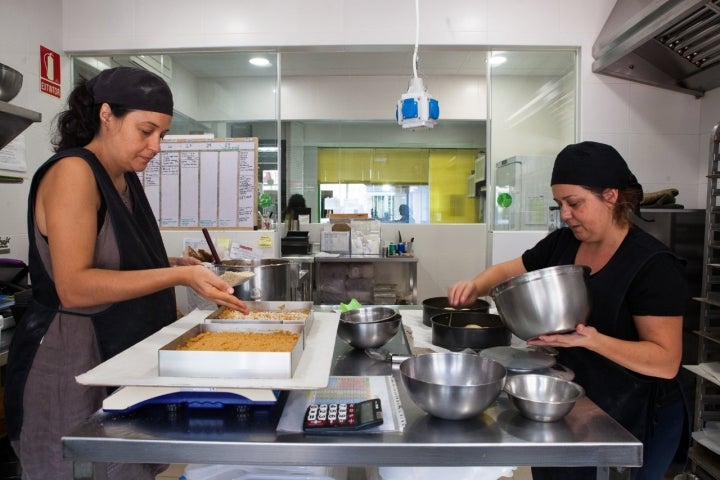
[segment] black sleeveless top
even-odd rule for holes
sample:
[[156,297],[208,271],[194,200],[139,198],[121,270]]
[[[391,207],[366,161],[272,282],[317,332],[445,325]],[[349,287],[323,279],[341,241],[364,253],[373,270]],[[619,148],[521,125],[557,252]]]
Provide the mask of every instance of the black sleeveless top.
[[94,154],[83,148],[65,150],[55,155],[39,168],[32,179],[28,204],[29,266],[33,299],[24,316],[17,323],[10,347],[7,369],[7,386],[5,402],[8,413],[8,432],[11,439],[17,439],[22,425],[22,407],[24,386],[39,344],[56,314],[62,312],[86,316],[92,321],[103,361],[108,359],[176,320],[176,306],[174,288],[169,288],[138,298],[113,304],[92,315],[64,310],[61,304],[53,281],[43,262],[37,246],[34,209],[38,186],[45,173],[59,159],[70,156],[82,157],[92,168],[101,196],[102,203],[112,223],[118,247],[120,270],[136,270],[169,267],[167,255],[156,220],[137,175],[132,172],[124,174],[132,201],[133,211],[126,207],[106,171]]

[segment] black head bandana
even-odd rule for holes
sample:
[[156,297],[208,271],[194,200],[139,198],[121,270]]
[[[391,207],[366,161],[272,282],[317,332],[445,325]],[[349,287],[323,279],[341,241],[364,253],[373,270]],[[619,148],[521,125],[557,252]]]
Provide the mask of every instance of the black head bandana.
[[[641,199],[643,194],[643,189],[621,155],[612,146],[596,142],[587,141],[566,146],[556,157],[551,178],[551,185],[558,184],[567,184],[601,188],[634,189],[639,191]],[[634,207],[635,214],[639,216],[639,204]]]
[[642,190],[642,188],[622,157],[612,146],[595,142],[586,141],[581,143],[569,145],[562,150],[557,156],[554,165],[551,178],[551,185],[558,184],[568,184],[602,188],[616,188],[620,189],[633,188]]
[[143,110],[173,115],[173,100],[172,93],[167,83],[159,76],[144,69],[128,67],[116,67],[101,72],[86,83],[87,88],[93,96],[96,104],[108,103],[134,110]]

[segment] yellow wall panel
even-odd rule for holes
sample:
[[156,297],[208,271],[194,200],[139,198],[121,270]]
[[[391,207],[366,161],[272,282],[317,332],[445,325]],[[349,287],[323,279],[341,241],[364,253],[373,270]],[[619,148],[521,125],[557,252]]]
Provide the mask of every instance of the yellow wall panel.
[[429,180],[430,223],[469,223],[476,222],[478,218],[476,198],[467,196],[467,179],[474,167],[474,162],[477,152],[476,150],[448,149],[430,150],[429,157]]
[[318,148],[318,182],[323,183],[354,183],[377,184],[389,183],[398,184],[428,184],[428,149],[379,149],[357,148]]

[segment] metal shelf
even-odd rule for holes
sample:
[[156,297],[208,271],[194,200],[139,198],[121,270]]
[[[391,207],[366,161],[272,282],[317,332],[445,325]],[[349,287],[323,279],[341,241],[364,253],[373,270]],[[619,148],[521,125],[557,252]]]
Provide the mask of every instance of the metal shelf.
[[[700,297],[693,297],[701,304],[697,334],[699,339],[697,365],[684,365],[686,369],[698,376],[695,390],[694,431],[689,457],[692,472],[702,478],[720,478],[720,457],[717,446],[716,438],[702,435],[706,422],[717,420],[720,416],[718,387],[720,382],[713,368],[720,359],[720,330],[717,323],[720,318],[720,278],[717,271],[720,266],[717,255],[720,248],[720,207],[719,203],[720,189],[720,123],[713,128],[707,177],[708,181],[707,191],[702,291]],[[712,449],[707,448],[709,439],[712,440]]]
[[33,123],[40,122],[42,117],[40,113],[30,110],[5,102],[0,102],[0,149],[4,147]]

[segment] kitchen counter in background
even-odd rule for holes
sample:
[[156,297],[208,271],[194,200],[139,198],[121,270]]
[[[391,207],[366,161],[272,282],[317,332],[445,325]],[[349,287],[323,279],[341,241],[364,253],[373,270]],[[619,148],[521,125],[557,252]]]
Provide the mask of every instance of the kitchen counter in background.
[[[467,421],[441,420],[425,414],[406,396],[397,367],[373,359],[336,338],[332,375],[394,375],[407,425],[402,432],[366,433],[349,433],[334,435],[312,435],[276,432],[285,397],[272,407],[253,407],[249,414],[239,415],[235,409],[193,409],[172,413],[160,405],[152,405],[130,413],[116,414],[97,412],[75,431],[63,438],[64,457],[75,462],[75,479],[92,478],[93,462],[121,462],[232,464],[243,465],[444,466],[495,466],[554,465],[569,466],[594,465],[598,467],[597,479],[608,479],[611,466],[639,466],[642,458],[642,444],[587,398],[580,400],[570,414],[561,421],[550,423],[534,422],[523,418],[513,408],[503,393],[482,415]],[[384,348],[393,353],[410,353],[408,342],[402,330]],[[402,316],[422,318],[421,307],[401,309]],[[414,329],[422,328],[413,320]]]
[[319,305],[336,304],[355,298],[362,304],[417,304],[417,290],[418,286],[417,273],[418,258],[414,256],[342,255],[316,255],[314,259],[315,295],[315,303]]

